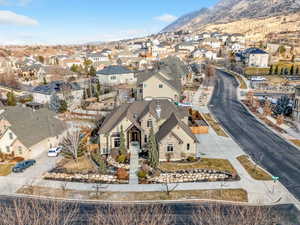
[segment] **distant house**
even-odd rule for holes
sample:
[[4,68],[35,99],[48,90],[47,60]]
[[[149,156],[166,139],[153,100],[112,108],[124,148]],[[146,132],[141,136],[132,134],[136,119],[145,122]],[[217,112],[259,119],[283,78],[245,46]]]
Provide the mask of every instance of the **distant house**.
[[89,53],[89,55],[88,53],[86,57],[89,61],[90,60],[93,62],[94,66],[98,66],[99,63],[107,61],[110,61],[110,59],[108,55],[109,54],[103,53],[105,54],[101,53]]
[[97,71],[96,75],[100,83],[103,84],[113,86],[113,85],[126,84],[131,83],[131,84],[136,82],[136,79],[134,75],[134,72],[123,66],[117,65],[111,65],[109,66],[104,68],[104,69]]
[[186,84],[191,78],[191,72],[185,64],[181,60],[176,57],[167,57],[159,62],[156,69],[142,72],[137,75],[138,79],[137,82],[139,89],[139,93],[141,93],[140,99],[167,99],[178,102],[180,99],[182,90],[182,86]]
[[176,161],[184,159],[190,156],[196,157],[197,153],[198,140],[197,139],[188,125],[188,120],[189,114],[187,108],[180,108],[167,100],[154,100],[152,101],[139,101],[128,104],[124,104],[117,108],[108,116],[106,118],[99,130],[99,135],[101,154],[110,154],[113,149],[118,149],[120,146],[120,142],[121,130],[123,130],[125,137],[125,146],[129,149],[132,144],[138,145],[140,149],[140,152],[147,152],[147,144],[150,139],[150,130],[153,129],[158,144],[159,156],[159,161]]
[[245,43],[246,41],[245,37],[244,35],[239,33],[234,33],[236,34],[231,34],[230,37],[230,41],[232,42],[236,42]]
[[33,158],[41,153],[46,151],[50,148],[57,146],[59,144],[61,135],[65,134],[66,128],[64,122],[54,118],[55,114],[45,108],[35,111],[29,108],[17,106],[15,107],[0,108],[0,152],[7,154],[12,154],[26,158]]
[[69,68],[65,68],[58,66],[41,66],[37,72],[37,78],[39,82],[43,83],[44,81],[49,82],[56,80],[62,79],[74,76],[78,76],[73,72],[68,69]]
[[233,42],[235,43],[230,43],[230,50],[236,53],[237,52],[239,52],[245,50],[245,45],[241,43],[237,42]]
[[177,52],[185,51],[190,52],[194,51],[194,50],[198,45],[198,43],[190,41],[191,42],[183,42],[175,46],[176,53]]
[[242,59],[248,67],[254,67],[263,68],[267,68],[268,66],[269,58],[269,54],[265,51],[261,49],[257,48],[248,48],[242,52]]
[[62,99],[67,98],[72,101],[75,102],[80,102],[82,98],[83,94],[83,89],[76,83],[69,83],[62,81],[55,81],[45,85],[41,85],[34,88],[31,92],[33,99],[34,102],[42,104],[46,104],[50,103],[51,95],[55,93],[56,94]]
[[209,46],[214,49],[220,48],[222,43],[216,38],[206,38],[208,39],[204,39],[201,43],[202,45]]

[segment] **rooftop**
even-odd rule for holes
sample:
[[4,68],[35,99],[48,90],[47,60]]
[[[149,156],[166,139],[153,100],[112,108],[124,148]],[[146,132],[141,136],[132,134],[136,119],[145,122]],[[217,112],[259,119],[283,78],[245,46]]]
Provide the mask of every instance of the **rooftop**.
[[97,71],[97,74],[106,75],[111,75],[124,74],[133,73],[133,71],[132,71],[127,68],[123,66],[117,65],[112,65],[108,66],[101,70]]

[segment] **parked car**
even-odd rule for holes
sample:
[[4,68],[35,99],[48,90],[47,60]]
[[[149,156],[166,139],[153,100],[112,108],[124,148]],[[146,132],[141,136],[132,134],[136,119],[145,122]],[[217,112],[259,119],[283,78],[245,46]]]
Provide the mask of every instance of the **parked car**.
[[34,160],[25,160],[27,161],[23,161],[18,163],[13,167],[12,171],[16,173],[22,172],[26,169],[34,165],[37,162]]
[[60,152],[61,154],[62,148],[61,146],[58,147],[49,149],[48,152],[48,157],[57,157],[59,154]]

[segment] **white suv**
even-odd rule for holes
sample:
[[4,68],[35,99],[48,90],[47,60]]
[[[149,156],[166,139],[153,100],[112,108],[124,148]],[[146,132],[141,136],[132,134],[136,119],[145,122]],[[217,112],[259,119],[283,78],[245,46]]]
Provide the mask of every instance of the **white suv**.
[[59,147],[49,149],[48,152],[48,157],[57,157],[61,151],[62,149],[63,148],[59,146]]

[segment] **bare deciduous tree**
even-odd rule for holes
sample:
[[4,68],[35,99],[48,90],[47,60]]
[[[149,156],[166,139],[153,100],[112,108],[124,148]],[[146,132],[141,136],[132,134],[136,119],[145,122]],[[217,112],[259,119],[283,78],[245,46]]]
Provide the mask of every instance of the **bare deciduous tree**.
[[267,225],[282,224],[289,225],[283,222],[283,220],[279,214],[274,212],[271,208],[262,207],[256,206],[237,206],[221,205],[219,204],[217,205],[200,206],[192,213],[192,221],[191,225],[211,225],[209,224],[218,225],[230,225],[234,224],[243,225]]
[[33,225],[71,225],[75,224],[75,220],[78,215],[78,206],[73,203],[62,202],[56,201],[50,201],[30,200],[21,199],[17,200],[14,200],[11,206],[9,207],[6,205],[0,205],[0,225],[24,225],[28,224]]
[[86,147],[81,138],[80,130],[77,129],[72,131],[67,133],[67,134],[63,139],[61,145],[63,149],[63,153],[66,157],[70,157],[74,159],[77,164],[78,162],[78,158],[83,155]]
[[147,206],[143,205],[129,205],[124,206],[108,206],[102,210],[98,210],[96,214],[90,217],[89,225],[168,225],[175,224],[175,218],[170,211],[171,210],[167,207],[156,205]]

